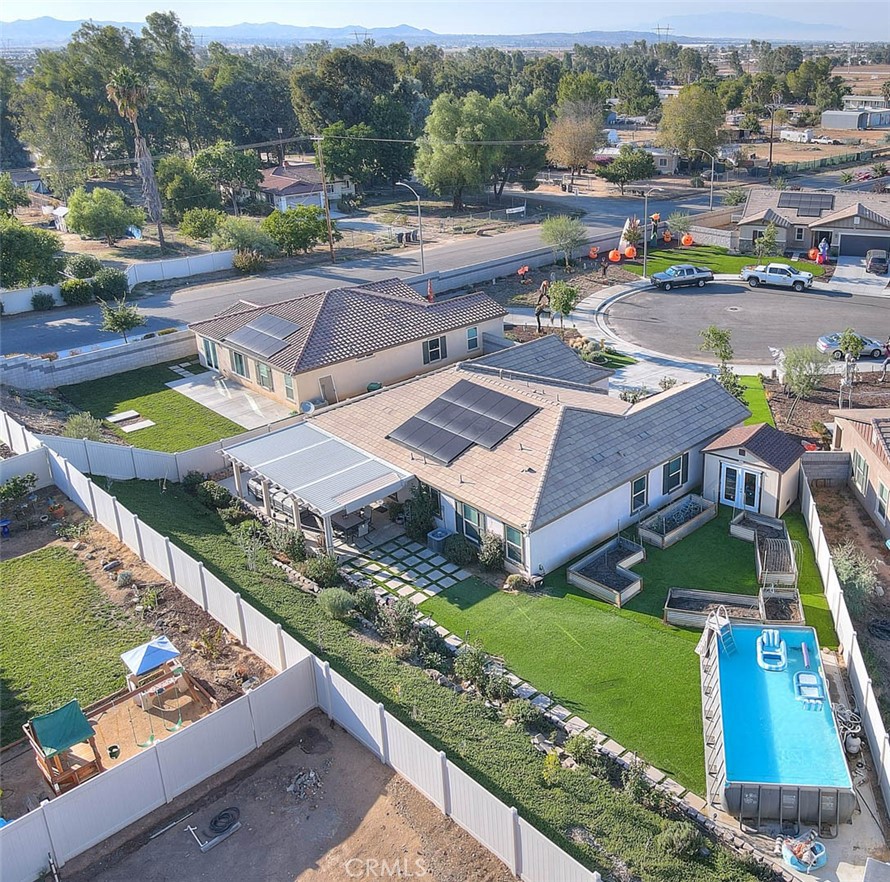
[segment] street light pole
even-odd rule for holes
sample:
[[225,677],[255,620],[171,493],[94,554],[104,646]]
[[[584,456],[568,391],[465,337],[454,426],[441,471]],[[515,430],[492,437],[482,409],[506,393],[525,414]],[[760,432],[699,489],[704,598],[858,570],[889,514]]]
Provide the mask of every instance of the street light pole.
[[282,166],[284,165],[284,153],[282,140],[283,134],[283,130],[281,126],[277,126],[278,140],[278,153],[279,165]]
[[421,270],[421,274],[425,274],[424,244],[422,224],[421,201],[419,195],[413,187],[403,182],[396,182],[395,186],[403,187],[412,192],[415,197],[417,204],[417,210],[420,246]]
[[777,108],[773,105],[768,105],[767,108],[770,114],[770,134],[769,147],[768,170],[768,184],[772,184],[773,158],[773,148],[774,126],[774,115]]
[[710,181],[709,204],[709,210],[713,210],[714,187],[715,165],[715,158],[714,154],[701,148],[695,148],[695,152],[700,152],[711,158],[711,174]]
[[659,187],[652,187],[644,191],[644,223],[643,228],[644,232],[643,243],[643,260],[642,277],[646,279],[647,275],[648,243],[649,239],[648,230],[649,215],[648,210],[648,198],[650,193],[663,190]]
[[333,234],[333,227],[331,218],[327,187],[327,181],[325,173],[323,150],[323,136],[312,136],[310,140],[317,144],[318,154],[323,200],[323,207],[327,225],[328,239],[331,261],[335,264],[335,258]]

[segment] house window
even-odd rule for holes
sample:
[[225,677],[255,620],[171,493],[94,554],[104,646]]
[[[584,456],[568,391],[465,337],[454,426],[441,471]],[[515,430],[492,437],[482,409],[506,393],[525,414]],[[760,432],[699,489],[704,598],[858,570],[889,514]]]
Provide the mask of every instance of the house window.
[[795,231],[795,240],[799,242],[804,240],[804,229],[799,227]]
[[286,398],[291,401],[295,401],[295,397],[293,385],[293,377],[288,374],[283,374],[284,382],[284,387]]
[[246,361],[242,354],[232,350],[231,353],[231,362],[234,373],[242,377],[249,378],[249,375]]
[[475,544],[480,544],[483,525],[482,515],[478,510],[467,504],[463,503],[457,503],[457,522],[458,530],[468,539]]
[[520,530],[505,524],[505,531],[504,535],[505,545],[505,555],[507,559],[516,564],[522,565],[524,561],[523,548],[523,535]]
[[883,482],[879,481],[876,505],[876,513],[882,522],[886,521],[887,510],[888,506],[888,500],[890,500],[890,492]]
[[428,364],[443,360],[447,357],[446,337],[439,337],[423,342],[423,363]]
[[467,329],[467,350],[470,351],[478,349],[478,327],[472,327]]
[[660,167],[665,167],[667,164],[667,160],[664,158],[658,158],[658,163]]
[[259,385],[263,388],[269,391],[273,391],[273,385],[272,372],[267,364],[257,361],[256,364],[256,374]]
[[852,455],[853,477],[854,484],[860,492],[865,496],[868,484],[868,465],[864,457],[857,451],[853,451]]
[[647,504],[648,479],[647,475],[643,475],[632,481],[631,494],[631,514],[635,513],[644,508]]
[[688,451],[664,464],[663,469],[663,484],[662,493],[669,493],[686,483],[688,480],[688,469],[689,455]]
[[206,366],[215,370],[219,370],[219,365],[217,348],[216,343],[212,340],[205,338],[204,337],[203,344]]

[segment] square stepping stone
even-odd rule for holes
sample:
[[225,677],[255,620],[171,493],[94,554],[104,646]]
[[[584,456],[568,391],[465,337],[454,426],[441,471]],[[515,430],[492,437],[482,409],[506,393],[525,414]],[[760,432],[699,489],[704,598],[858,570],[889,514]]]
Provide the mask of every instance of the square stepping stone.
[[129,410],[118,414],[106,417],[106,421],[113,423],[121,422],[130,419],[136,418],[140,415],[138,411],[134,410]]
[[387,552],[388,556],[389,556],[395,559],[402,559],[409,556],[409,552],[405,549],[401,548],[397,548]]
[[389,596],[389,592],[382,588],[378,586],[373,589],[375,596],[379,599],[385,598],[385,597]]
[[434,551],[428,548],[422,548],[420,551],[416,552],[417,556],[421,558],[426,561],[430,561],[436,554]]
[[430,572],[433,568],[430,564],[424,562],[420,562],[413,568],[419,573],[426,573]]
[[435,630],[437,634],[442,637],[447,637],[449,633],[448,629],[442,626],[436,626],[434,630]]
[[533,704],[542,710],[549,708],[554,703],[546,694],[540,693],[530,700]]
[[611,739],[608,739],[602,746],[603,750],[607,751],[616,757],[620,756],[626,752],[626,750],[623,746]]
[[658,784],[666,777],[665,773],[656,767],[650,765],[646,767],[644,773],[645,777],[653,784]]
[[607,736],[596,728],[592,726],[582,733],[584,737],[594,741],[594,743],[598,745],[607,740]]
[[445,643],[455,649],[459,648],[464,643],[461,639],[455,635],[452,634],[445,638]]
[[379,563],[373,562],[367,564],[362,567],[365,571],[372,573],[381,571],[383,568]]
[[505,676],[507,680],[513,688],[521,684],[522,680],[514,674],[507,672]]
[[435,623],[433,619],[429,617],[426,617],[419,621],[420,626],[435,628]]
[[417,592],[409,597],[410,602],[417,606],[429,598],[421,592]]
[[571,716],[571,711],[561,705],[557,704],[550,708],[547,713],[552,718],[560,722],[563,722]]
[[412,579],[413,584],[419,589],[423,589],[428,587],[431,583],[428,579],[421,576]]
[[389,588],[394,591],[398,591],[400,588],[405,587],[403,582],[398,579],[390,579],[385,581],[385,585]]
[[416,568],[421,562],[420,558],[414,555],[405,558],[402,562],[404,566],[412,568]]
[[415,593],[415,590],[413,586],[405,585],[397,590],[397,593],[402,597],[409,597]]
[[451,587],[458,582],[457,580],[449,576],[445,576],[438,579],[437,582],[444,590]]
[[436,592],[433,591],[433,589],[427,587],[422,589],[421,592],[428,598],[434,596]]
[[671,778],[665,778],[661,783],[661,787],[674,795],[679,797],[686,793],[686,788]]
[[694,810],[700,813],[705,813],[707,803],[700,797],[692,792],[687,792],[683,798],[683,801]]
[[422,590],[430,596],[435,596],[439,594],[443,589],[437,585],[432,582],[430,585]]
[[456,573],[459,568],[457,565],[450,563],[446,563],[440,568],[447,573],[452,574]]
[[565,722],[565,730],[569,736],[573,736],[579,734],[588,728],[588,723],[579,717],[572,717]]
[[432,565],[438,568],[442,568],[448,563],[445,558],[437,554],[433,554],[429,561]]
[[527,683],[524,683],[514,688],[514,692],[519,698],[529,699],[537,693],[537,691],[534,687]]
[[470,573],[462,569],[458,569],[453,575],[457,581],[463,581],[470,578]]

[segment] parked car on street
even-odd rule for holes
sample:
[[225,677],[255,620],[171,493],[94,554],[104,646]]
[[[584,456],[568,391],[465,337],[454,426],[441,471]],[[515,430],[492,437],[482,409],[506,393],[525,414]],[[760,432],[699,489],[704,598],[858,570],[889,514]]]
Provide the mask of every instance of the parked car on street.
[[[816,346],[819,351],[830,355],[834,360],[843,360],[844,354],[840,348],[841,333],[834,333],[824,335],[818,338]],[[885,354],[885,346],[883,342],[875,338],[866,337],[862,335],[858,335],[862,343],[861,357],[882,358]]]
[[866,253],[865,264],[866,272],[882,275],[888,273],[888,251],[877,249],[875,250],[870,250]]
[[746,266],[740,271],[739,278],[743,281],[747,281],[750,287],[755,288],[762,284],[774,286],[791,288],[799,292],[811,286],[813,281],[813,274],[806,271],[799,271],[784,263],[770,263],[766,265]]
[[698,267],[686,264],[683,265],[674,265],[661,272],[653,273],[650,278],[652,282],[657,288],[668,291],[675,287],[695,285],[702,288],[706,283],[714,280],[714,273],[706,267]]

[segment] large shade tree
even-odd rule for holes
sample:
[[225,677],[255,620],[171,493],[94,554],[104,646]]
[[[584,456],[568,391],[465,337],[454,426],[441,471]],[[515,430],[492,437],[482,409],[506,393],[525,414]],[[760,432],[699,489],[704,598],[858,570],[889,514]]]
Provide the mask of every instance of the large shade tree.
[[658,135],[661,145],[675,149],[683,156],[694,156],[697,148],[713,152],[718,144],[718,131],[724,122],[724,113],[722,101],[714,92],[699,85],[690,85],[681,89],[678,95],[665,101]]

